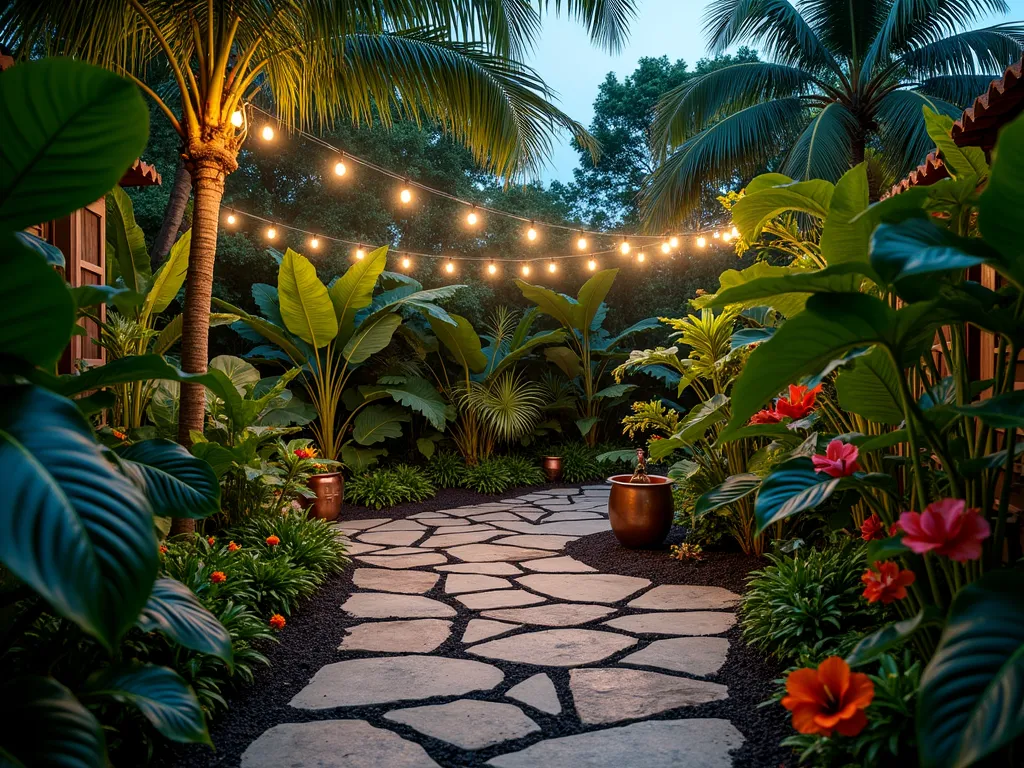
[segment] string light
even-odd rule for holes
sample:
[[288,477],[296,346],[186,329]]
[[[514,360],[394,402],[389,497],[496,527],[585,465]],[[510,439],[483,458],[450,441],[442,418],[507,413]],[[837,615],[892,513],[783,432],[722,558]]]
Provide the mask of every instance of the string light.
[[548,267],[548,271],[553,274],[557,272],[557,265],[554,261],[550,261]]
[[488,274],[492,276],[497,274],[498,270],[493,261],[488,264],[487,269]]
[[630,244],[624,238],[620,245],[619,250],[622,255],[628,255],[630,251]]
[[356,249],[354,253],[356,260],[361,260],[365,258],[366,253],[362,245],[359,245]]
[[267,229],[266,233],[266,237],[271,240],[275,239],[277,235],[277,229],[271,226]]
[[589,271],[595,271],[597,268],[597,261],[591,258],[587,263],[587,267]]
[[529,277],[531,270],[529,264],[524,264],[521,268],[521,274],[525,277]]
[[235,224],[237,220],[234,214],[232,213],[227,216],[226,220],[228,225],[233,225]]
[[[404,204],[409,204],[412,199],[412,193],[408,186],[402,188],[400,195],[400,201]],[[408,181],[405,182],[408,184]]]
[[707,239],[703,236],[699,236],[696,240],[696,244],[698,248],[705,248],[707,243]]
[[231,124],[236,127],[242,127],[244,121],[244,117],[241,111],[236,110],[232,114],[230,118]]
[[478,217],[475,206],[467,215],[466,219],[468,226],[475,226],[478,222]]
[[679,238],[675,236],[671,236],[669,240],[669,244],[673,249],[679,247]]
[[408,257],[403,257],[400,262],[401,268],[406,270],[410,269],[412,265],[412,260]]
[[319,238],[314,235],[310,241],[311,248],[315,249],[319,248],[320,242]]
[[671,251],[671,246],[668,242],[664,242],[661,246],[662,253],[668,255]]
[[720,239],[721,235],[719,231],[715,230],[713,234],[713,238],[716,239]]
[[588,246],[588,242],[586,238],[581,233],[577,241],[577,248],[580,250],[586,250]]
[[446,263],[444,269],[449,274],[453,274],[455,270],[455,266],[453,262],[449,259]]
[[261,135],[262,139],[266,141],[270,141],[274,139],[275,135],[275,132],[272,126],[267,124],[262,128]]
[[335,163],[334,169],[334,173],[340,177],[345,175],[347,170],[345,163],[340,160]]
[[538,235],[537,231],[535,227],[534,222],[531,221],[530,226],[527,232],[527,239],[531,241],[535,241],[537,239]]
[[731,232],[729,231],[725,231],[722,235],[721,239],[725,242],[729,242],[732,238],[733,236]]
[[641,263],[645,262],[645,256],[644,252],[639,252],[636,257],[637,261]]

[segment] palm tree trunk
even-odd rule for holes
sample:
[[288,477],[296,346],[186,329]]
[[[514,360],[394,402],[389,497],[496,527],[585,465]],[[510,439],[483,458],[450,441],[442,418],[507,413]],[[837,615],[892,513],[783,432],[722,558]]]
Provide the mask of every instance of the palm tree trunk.
[[863,130],[859,130],[854,134],[851,149],[851,168],[864,162],[866,153],[866,132]]
[[168,254],[177,237],[191,191],[191,177],[183,162],[179,160],[172,187],[160,230],[156,239],[153,250],[153,263],[154,268],[160,264]]
[[[207,371],[209,321],[220,209],[226,175],[235,169],[234,160],[225,152],[210,151],[202,153],[191,161],[190,173],[194,197],[194,206],[189,260],[184,301],[181,343],[181,361],[183,370],[190,373],[202,373]],[[186,447],[191,445],[190,431],[203,429],[205,414],[205,393],[202,384],[181,384],[178,432],[178,442]],[[194,533],[195,523],[193,519],[175,518],[171,534]]]

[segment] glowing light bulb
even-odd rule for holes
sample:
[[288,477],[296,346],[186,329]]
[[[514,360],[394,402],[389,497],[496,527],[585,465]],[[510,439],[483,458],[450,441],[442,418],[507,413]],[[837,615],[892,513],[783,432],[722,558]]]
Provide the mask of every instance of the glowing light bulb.
[[527,236],[528,240],[533,241],[537,239],[538,235],[537,231],[534,225],[531,221],[531,225],[527,232]]
[[495,264],[492,261],[487,267],[487,271],[489,275],[496,275],[498,270]]
[[548,266],[548,271],[553,274],[557,272],[557,266],[555,262],[551,261]]
[[531,272],[530,266],[524,264],[521,269],[521,274],[525,277],[530,275],[530,270]]
[[231,124],[236,127],[242,127],[244,120],[242,112],[237,110],[232,113],[230,120]]
[[236,218],[234,214],[229,214],[226,220],[229,225],[234,225],[236,222]]
[[668,242],[664,242],[661,246],[662,253],[668,255],[671,251],[671,246]]
[[412,199],[412,193],[410,189],[406,187],[401,190],[400,195],[400,201],[404,204],[409,204]]
[[637,261],[641,263],[645,262],[645,255],[643,252],[639,252],[636,257]]
[[737,228],[734,225],[731,230],[731,234],[733,238],[739,238],[740,234]]
[[727,232],[722,233],[721,239],[725,242],[729,242],[732,238],[733,236],[731,232],[729,231],[725,231]]
[[722,237],[721,236],[720,232],[716,230],[713,234],[713,238],[715,239],[719,239]]
[[702,248],[706,247],[707,241],[704,236],[699,236],[696,240],[697,247]]
[[673,248],[677,248],[679,245],[679,238],[675,236],[671,236],[669,240],[669,245]]
[[267,124],[262,128],[261,135],[264,141],[270,141],[274,139],[275,135],[275,131],[271,125]]
[[478,222],[478,216],[475,210],[471,210],[467,215],[466,219],[468,226],[475,226]]
[[579,250],[585,250],[588,246],[588,242],[586,238],[582,236],[580,236],[577,241],[577,246]]
[[445,265],[445,271],[449,274],[454,273],[455,267],[454,263],[449,259]]
[[315,236],[313,236],[310,242],[310,246],[314,249],[318,248],[320,244],[319,238]]
[[269,227],[266,232],[267,238],[271,240],[275,239],[277,235],[277,230],[273,227]]
[[342,161],[337,161],[334,167],[334,173],[340,177],[345,175],[347,171],[346,164]]
[[588,271],[595,271],[597,268],[597,263],[595,259],[590,259],[587,264]]
[[630,247],[629,243],[625,240],[623,240],[620,246],[620,253],[623,255],[627,255],[630,251]]
[[363,247],[361,245],[357,247],[354,253],[356,260],[361,260],[365,258],[366,253]]
[[401,268],[407,270],[411,268],[412,263],[410,257],[403,257],[400,262]]

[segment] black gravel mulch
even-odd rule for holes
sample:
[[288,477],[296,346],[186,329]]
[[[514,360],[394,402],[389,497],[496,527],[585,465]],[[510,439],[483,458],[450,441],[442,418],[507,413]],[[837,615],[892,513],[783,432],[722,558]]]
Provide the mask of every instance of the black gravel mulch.
[[[267,729],[279,723],[349,718],[362,719],[420,743],[441,766],[462,767],[481,766],[494,756],[526,747],[542,739],[601,729],[609,726],[584,726],[576,719],[568,691],[568,669],[544,668],[556,685],[564,711],[553,717],[529,708],[528,714],[544,732],[471,753],[382,718],[397,705],[362,706],[323,712],[294,709],[287,704],[321,667],[340,660],[337,648],[348,627],[364,621],[345,617],[340,606],[353,590],[352,567],[330,581],[292,615],[277,644],[264,649],[272,666],[257,671],[255,683],[228,694],[230,709],[211,725],[211,736],[217,748],[170,746],[158,756],[157,765],[191,768],[239,766],[242,752]],[[790,731],[785,711],[777,706],[758,707],[771,693],[780,668],[745,645],[736,626],[725,635],[730,641],[730,652],[721,673],[706,679],[729,686],[729,699],[663,713],[647,719],[728,718],[743,734],[746,742],[734,756],[734,765],[743,768],[776,768],[796,765],[791,751],[777,745]],[[707,552],[705,561],[694,565],[676,562],[668,556],[668,545],[682,539],[682,529],[674,529],[663,550],[628,550],[619,545],[611,532],[583,537],[569,544],[563,552],[606,573],[645,577],[655,582],[722,586],[742,593],[747,573],[763,563],[737,552]],[[443,490],[426,503],[406,504],[380,511],[345,505],[343,519],[398,518],[429,510],[440,510],[535,492],[542,488],[511,489],[497,498],[463,490]],[[477,659],[464,653],[460,639],[471,616],[463,610],[453,624],[451,637],[434,652],[439,655]],[[502,691],[538,672],[538,668],[487,659],[506,674]],[[442,579],[426,596],[447,602]],[[451,697],[406,702],[396,706],[417,706],[447,702]],[[636,648],[620,652],[601,663],[610,666]],[[502,701],[500,694],[484,693],[468,697]],[[374,653],[348,653],[345,658],[374,657]],[[628,600],[614,606],[628,613],[642,612],[623,607]],[[635,765],[643,766],[642,755]]]

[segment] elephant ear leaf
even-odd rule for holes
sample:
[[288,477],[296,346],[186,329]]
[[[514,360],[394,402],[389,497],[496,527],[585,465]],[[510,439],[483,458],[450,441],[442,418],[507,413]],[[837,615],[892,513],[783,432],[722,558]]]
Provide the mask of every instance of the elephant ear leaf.
[[472,372],[477,373],[481,372],[487,367],[487,357],[482,350],[479,337],[468,320],[460,315],[452,315],[455,325],[451,325],[433,317],[428,317],[431,328],[436,336],[460,365]]
[[287,330],[318,349],[324,347],[337,336],[339,327],[334,308],[326,287],[320,280],[313,265],[304,256],[287,248],[279,271],[278,288],[281,315]]
[[0,754],[3,764],[20,768],[34,766],[74,766],[78,768],[104,768],[108,765],[103,730],[95,716],[65,687],[51,677],[27,676],[6,681],[0,688],[0,717],[5,725],[0,738]]
[[339,334],[342,339],[347,339],[353,333],[355,315],[360,310],[370,306],[373,298],[373,290],[386,265],[387,246],[383,246],[367,254],[364,259],[356,261],[329,289],[329,294],[339,326]]
[[573,308],[574,316],[574,327],[581,329],[589,329],[592,322],[613,284],[618,273],[618,269],[609,269],[598,272],[581,287],[578,296],[578,302]]
[[157,580],[136,625],[145,632],[158,631],[185,648],[218,657],[230,666],[233,660],[232,640],[227,630],[214,615],[201,604],[193,591],[174,579],[162,578]]
[[930,768],[967,768],[1009,744],[1024,733],[1024,571],[1004,570],[989,573],[962,589],[955,598],[937,649],[922,677],[917,709],[917,732],[921,765]]
[[119,456],[126,461],[125,465],[149,500],[155,516],[201,519],[220,511],[220,500],[221,490],[217,477],[209,463],[194,456],[181,445],[166,439],[150,439],[118,449]]
[[550,316],[566,329],[575,329],[576,303],[565,296],[542,286],[531,285],[517,278],[516,283],[525,298],[537,305],[540,312]]

